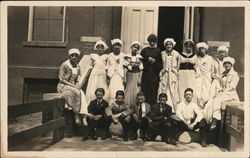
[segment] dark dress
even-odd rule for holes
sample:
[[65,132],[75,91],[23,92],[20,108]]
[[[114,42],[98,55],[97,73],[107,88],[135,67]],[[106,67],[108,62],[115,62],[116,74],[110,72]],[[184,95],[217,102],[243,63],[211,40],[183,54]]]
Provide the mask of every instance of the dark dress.
[[173,120],[171,118],[172,111],[172,107],[170,105],[166,104],[163,106],[162,112],[160,109],[160,104],[156,104],[151,107],[151,118],[152,122],[149,124],[149,128],[148,137],[153,140],[155,139],[157,135],[160,135],[162,137],[162,141],[163,140],[168,137],[173,137],[173,134],[176,132],[172,130],[172,124]]
[[[143,58],[142,60],[144,68],[143,71],[142,75],[142,79],[141,83],[142,83],[141,89],[142,87],[142,92],[144,92],[146,98],[146,102],[150,104],[151,105],[155,104],[157,99],[157,94],[159,83],[159,73],[162,68],[162,62],[161,53],[160,49],[156,48],[147,47],[143,49],[142,48],[141,55]],[[149,57],[151,57],[155,59],[155,63],[151,64],[148,60]]]
[[88,128],[88,135],[95,135],[97,133],[102,137],[106,137],[108,136],[108,132],[109,122],[105,113],[105,109],[109,106],[108,102],[104,100],[101,100],[100,102],[96,99],[91,101],[88,107],[88,112],[93,115],[102,115],[102,116],[99,120],[95,120],[88,117],[87,116]]

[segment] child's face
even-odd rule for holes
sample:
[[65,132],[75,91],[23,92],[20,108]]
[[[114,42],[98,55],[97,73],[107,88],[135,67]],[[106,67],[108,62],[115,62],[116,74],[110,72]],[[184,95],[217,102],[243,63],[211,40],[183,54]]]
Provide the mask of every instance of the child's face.
[[135,45],[133,45],[131,49],[132,49],[132,53],[137,53],[139,49],[139,47],[136,43]]
[[121,48],[121,44],[120,43],[116,43],[113,45],[114,51],[114,52],[119,53]]
[[101,55],[104,53],[104,46],[99,44],[98,46],[97,44],[96,50],[97,48],[97,53]]
[[139,96],[137,97],[138,103],[142,104],[145,100],[145,97],[143,96]]
[[165,45],[166,50],[168,51],[172,51],[173,47],[173,46],[172,42],[167,42]]
[[232,64],[229,62],[224,62],[223,67],[224,65],[225,70],[229,71],[230,69],[231,71]]
[[149,41],[150,48],[151,47],[155,47],[156,45],[156,41]]
[[199,52],[200,56],[204,57],[202,56],[205,56],[206,52],[206,49],[204,47],[200,47],[198,50],[198,54]]
[[119,103],[123,103],[124,101],[124,97],[122,95],[118,95],[116,98],[116,101]]
[[186,44],[185,49],[185,50],[187,53],[191,53],[193,48],[191,44]]
[[163,105],[166,104],[167,100],[167,98],[163,97],[161,97],[157,100],[159,100],[159,104]]
[[192,101],[193,93],[190,91],[186,91],[186,93],[184,95],[185,99],[187,102],[191,102]]
[[96,97],[98,100],[104,99],[103,98],[104,94],[102,92],[98,91],[97,90]]

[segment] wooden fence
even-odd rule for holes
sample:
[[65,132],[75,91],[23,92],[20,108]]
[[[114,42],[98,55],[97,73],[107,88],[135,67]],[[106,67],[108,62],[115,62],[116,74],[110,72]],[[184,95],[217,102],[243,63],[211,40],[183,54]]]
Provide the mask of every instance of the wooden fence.
[[8,119],[12,119],[17,117],[34,113],[39,112],[53,111],[52,112],[52,120],[46,122],[41,125],[10,135],[8,135],[8,147],[12,147],[17,145],[25,141],[30,140],[35,137],[44,135],[48,132],[53,130],[53,138],[52,143],[55,143],[61,140],[64,136],[65,117],[63,115],[63,111],[65,103],[66,102],[62,99],[54,99],[56,100],[51,100],[33,103],[20,104],[16,105],[12,105],[8,106]]

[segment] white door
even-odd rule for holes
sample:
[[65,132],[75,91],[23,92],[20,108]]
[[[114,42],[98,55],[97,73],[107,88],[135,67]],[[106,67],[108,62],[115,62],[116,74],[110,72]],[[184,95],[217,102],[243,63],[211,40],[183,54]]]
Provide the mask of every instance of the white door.
[[141,43],[142,47],[143,48],[148,45],[147,38],[149,34],[153,33],[157,35],[158,23],[158,7],[123,7],[122,16],[122,17],[121,38],[124,43],[123,50],[124,53],[128,53],[130,52],[130,48],[132,41],[138,41]]

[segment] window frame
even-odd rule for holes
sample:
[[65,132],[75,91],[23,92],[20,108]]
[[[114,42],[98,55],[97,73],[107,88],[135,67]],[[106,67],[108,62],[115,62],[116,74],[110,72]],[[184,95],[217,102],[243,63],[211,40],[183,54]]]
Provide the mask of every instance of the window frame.
[[28,32],[27,41],[24,41],[23,44],[24,46],[43,47],[66,47],[66,42],[67,44],[65,37],[66,28],[65,30],[66,15],[66,8],[65,6],[61,6],[63,7],[63,21],[62,40],[60,41],[34,41],[33,38],[34,15],[34,7],[36,6],[29,6],[29,17],[28,28]]

